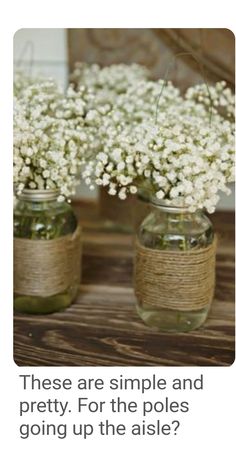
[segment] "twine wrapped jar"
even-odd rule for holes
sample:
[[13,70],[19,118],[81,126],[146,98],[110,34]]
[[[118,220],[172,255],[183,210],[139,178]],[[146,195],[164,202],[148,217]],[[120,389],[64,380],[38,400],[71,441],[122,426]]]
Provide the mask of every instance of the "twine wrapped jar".
[[191,214],[186,208],[168,206],[164,201],[158,203],[150,202],[150,212],[141,224],[136,235],[134,277],[134,282],[138,313],[145,323],[150,326],[165,331],[189,331],[200,327],[206,320],[214,294],[216,241],[211,222],[201,210]]
[[71,206],[66,202],[57,201],[59,191],[49,190],[29,190],[25,189],[17,200],[14,212],[14,310],[30,313],[49,313],[64,309],[73,302],[77,295],[79,287],[81,266],[81,246],[80,227]]

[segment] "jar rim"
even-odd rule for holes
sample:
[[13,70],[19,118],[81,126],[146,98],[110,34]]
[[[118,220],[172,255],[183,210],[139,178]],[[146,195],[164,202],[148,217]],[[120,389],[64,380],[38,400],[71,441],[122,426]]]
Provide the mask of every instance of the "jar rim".
[[185,204],[184,203],[180,204],[176,204],[173,200],[163,199],[164,200],[158,199],[146,189],[139,189],[137,194],[139,199],[144,202],[149,203],[153,206],[162,210],[165,210],[166,212],[185,213],[189,212],[189,207]]
[[169,203],[169,201],[167,200],[159,200],[155,199],[152,197],[151,196],[149,200],[151,204],[151,205],[167,212],[180,213],[189,213],[189,210],[187,206],[185,205],[178,205],[173,203]]
[[42,190],[38,189],[29,189],[25,188],[21,193],[17,195],[20,199],[24,200],[40,202],[41,201],[57,200],[58,197],[60,193],[60,189],[46,189]]

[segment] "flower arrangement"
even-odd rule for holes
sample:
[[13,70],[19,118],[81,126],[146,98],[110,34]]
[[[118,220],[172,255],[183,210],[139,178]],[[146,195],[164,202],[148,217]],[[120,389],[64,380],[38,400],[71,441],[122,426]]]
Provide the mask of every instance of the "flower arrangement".
[[77,179],[77,173],[80,168],[88,139],[84,124],[86,104],[80,93],[75,94],[69,89],[65,94],[53,80],[43,80],[22,86],[20,93],[15,97],[14,116],[14,180],[17,199],[14,210],[14,310],[32,313],[50,313],[68,307],[76,297],[79,287],[81,264],[80,226],[71,206],[69,198],[74,192]]
[[66,94],[52,81],[39,79],[34,81],[19,72],[15,85],[14,134],[14,180],[18,194],[26,187],[33,189],[59,189],[61,200],[73,193],[78,172],[84,163],[82,176],[90,189],[94,189],[96,185],[107,187],[109,194],[116,195],[121,199],[126,199],[128,194],[134,194],[141,189],[154,199],[171,204],[187,206],[191,212],[203,207],[209,212],[213,212],[219,199],[218,192],[230,193],[227,183],[233,180],[234,170],[234,96],[224,82],[220,82],[213,86],[198,85],[187,89],[185,95],[181,95],[179,89],[170,82],[149,80],[147,68],[136,64],[128,65],[121,64],[104,67],[78,63],[72,76],[74,84],[67,89]]
[[88,145],[88,135],[84,127],[84,117],[86,109],[86,104],[79,92],[75,94],[70,88],[65,95],[52,79],[27,85],[22,90],[19,97],[15,97],[14,112],[14,182],[17,194],[21,193],[24,188],[35,189],[58,189],[60,193],[58,199],[62,201],[74,192],[77,173]]
[[[38,190],[53,190],[59,201],[64,203],[42,201],[37,207],[20,199],[15,211],[15,246],[19,253],[17,275],[21,284],[22,268],[26,276],[27,288],[18,287],[15,306],[19,311],[24,307],[26,299],[31,312],[42,310],[42,295],[46,295],[44,309],[49,312],[66,307],[72,302],[78,289],[78,278],[76,287],[72,279],[63,289],[51,288],[49,298],[45,291],[43,278],[39,294],[34,293],[28,297],[28,277],[32,275],[32,285],[38,287],[38,277],[31,270],[28,252],[22,267],[22,245],[21,238],[29,240],[23,243],[37,254],[36,239],[44,246],[44,240],[48,240],[54,251],[53,239],[61,238],[66,246],[68,236],[75,238],[73,254],[79,253],[79,227],[71,207],[65,201],[74,193],[79,171],[89,188],[94,189],[96,185],[106,187],[109,194],[125,200],[129,194],[143,193],[153,203],[183,208],[192,213],[197,212],[194,220],[187,216],[184,220],[182,211],[173,222],[176,233],[171,229],[172,219],[151,214],[141,224],[136,245],[136,273],[135,282],[138,310],[145,323],[150,317],[150,323],[173,329],[189,330],[200,326],[205,319],[208,312],[213,294],[209,289],[214,289],[214,264],[215,244],[214,235],[210,222],[199,210],[204,209],[213,214],[219,198],[218,191],[230,193],[227,183],[234,179],[234,96],[224,82],[208,87],[201,85],[189,88],[183,96],[172,83],[161,80],[151,82],[147,69],[139,65],[114,65],[103,68],[97,65],[87,65],[83,63],[77,65],[72,77],[74,83],[64,93],[53,80],[33,79],[20,74],[15,78],[14,99],[14,180],[17,196],[25,189]],[[165,274],[165,266],[157,281],[155,272],[164,261],[173,268],[173,256],[179,273]],[[53,278],[65,268],[61,251],[57,248],[58,270],[50,261],[51,254],[47,253],[49,264],[53,269]],[[188,279],[202,272],[202,257],[199,267],[195,267],[198,251],[204,254],[204,280]],[[169,298],[169,288],[177,289],[181,267],[181,300]],[[179,265],[179,255],[175,258],[175,251],[188,252],[182,256],[188,267]],[[163,258],[163,250],[174,251],[172,256]],[[183,301],[193,312],[183,310]],[[77,260],[66,260],[71,267],[74,261],[79,262],[79,255]],[[74,270],[69,267],[67,274],[74,276]],[[200,232],[196,234],[196,223]]]
[[[170,82],[167,86],[167,93],[158,94],[161,83],[142,82],[135,85],[123,96],[121,105],[119,99],[109,114],[104,117],[103,123],[98,130],[103,136],[103,149],[97,154],[95,159],[88,162],[82,175],[89,186],[94,184],[108,186],[108,192],[112,195],[118,194],[120,199],[125,199],[129,193],[136,193],[139,188],[147,191],[149,196],[158,201],[164,201],[168,204],[187,207],[191,212],[204,208],[210,213],[214,212],[217,203],[219,199],[218,191],[222,191],[229,195],[230,191],[226,184],[234,179],[234,129],[233,122],[221,114],[220,107],[224,106],[226,113],[232,120],[232,112],[234,97],[230,90],[226,88],[224,83],[219,83],[209,89],[213,94],[213,111],[209,108],[210,104],[208,92],[204,92],[202,86],[190,87],[183,97]],[[135,116],[127,118],[126,113]],[[159,95],[157,108],[157,95]]]

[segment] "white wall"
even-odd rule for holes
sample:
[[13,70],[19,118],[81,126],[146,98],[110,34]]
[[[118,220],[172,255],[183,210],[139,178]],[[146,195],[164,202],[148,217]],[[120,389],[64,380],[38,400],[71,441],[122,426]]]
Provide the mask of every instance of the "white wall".
[[[65,87],[68,81],[68,67],[67,46],[66,29],[54,28],[56,29],[21,29],[15,33],[14,40],[14,60],[15,66],[20,66],[24,69],[28,70],[33,74],[39,74],[55,78]],[[232,195],[228,197],[223,194],[219,204],[218,205],[218,209],[226,209],[233,210],[235,206],[235,193],[234,184],[232,184]],[[93,197],[97,194],[92,192],[83,185],[79,187],[78,193],[80,197]]]
[[14,40],[14,63],[16,67],[21,67],[32,73],[33,75],[38,73],[46,76],[56,78],[64,87],[67,83],[68,79],[67,44],[66,39],[66,29],[21,29],[15,33]]

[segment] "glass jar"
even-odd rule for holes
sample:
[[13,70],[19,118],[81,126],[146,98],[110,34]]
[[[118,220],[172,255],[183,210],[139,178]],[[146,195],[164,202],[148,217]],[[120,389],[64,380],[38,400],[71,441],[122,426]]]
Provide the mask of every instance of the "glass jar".
[[77,219],[70,205],[66,202],[57,201],[59,191],[39,190],[29,190],[25,189],[17,200],[14,210],[14,310],[29,313],[49,313],[67,308],[74,300],[78,294],[80,275],[80,232]]
[[145,191],[143,191],[139,187],[137,194],[134,195],[134,208],[133,206],[134,214],[134,231],[137,232],[138,228],[150,211],[150,203],[149,198]]
[[[152,202],[150,206],[151,210],[140,226],[137,233],[136,244],[135,273],[135,290],[137,302],[137,312],[147,325],[166,331],[189,331],[200,327],[206,319],[210,308],[214,290],[215,254],[214,241],[214,234],[211,222],[202,211],[191,213],[183,208],[166,206],[165,202],[156,204]],[[205,292],[203,296],[197,292]]]

